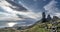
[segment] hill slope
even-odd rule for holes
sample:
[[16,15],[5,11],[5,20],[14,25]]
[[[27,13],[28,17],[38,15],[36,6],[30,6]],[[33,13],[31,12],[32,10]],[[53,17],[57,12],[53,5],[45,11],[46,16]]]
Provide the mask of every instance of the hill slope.
[[[49,22],[41,23],[41,22],[34,23],[36,24],[26,29],[21,30],[21,29],[15,29],[15,28],[2,28],[2,29],[0,29],[0,32],[51,32],[51,31],[54,31],[52,30],[53,28],[52,28],[53,26],[57,26],[57,28],[59,28],[59,29],[57,29],[55,27],[56,31],[60,32],[60,28],[59,28],[60,27],[60,20],[57,20],[53,22],[53,21],[49,21]],[[51,23],[52,22],[52,23]]]

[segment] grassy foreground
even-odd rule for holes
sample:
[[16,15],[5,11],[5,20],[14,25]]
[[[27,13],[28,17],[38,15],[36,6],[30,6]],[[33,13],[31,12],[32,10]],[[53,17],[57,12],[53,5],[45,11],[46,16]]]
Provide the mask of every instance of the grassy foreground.
[[19,30],[10,28],[6,29],[0,29],[0,32],[50,32],[50,30],[45,28],[46,25],[43,23],[39,23],[37,24],[31,28],[23,30]]
[[[33,26],[33,27],[23,30],[19,30],[10,28],[6,29],[2,28],[4,29],[0,29],[0,32],[51,32],[51,29],[47,29],[47,27],[50,28],[52,28],[50,27],[54,25],[60,27],[60,23],[56,24],[58,25],[54,24],[53,25],[49,22],[45,22],[47,23],[38,23]],[[59,32],[60,32],[60,28],[56,30],[58,31]],[[60,20],[56,21],[59,22],[60,22]]]

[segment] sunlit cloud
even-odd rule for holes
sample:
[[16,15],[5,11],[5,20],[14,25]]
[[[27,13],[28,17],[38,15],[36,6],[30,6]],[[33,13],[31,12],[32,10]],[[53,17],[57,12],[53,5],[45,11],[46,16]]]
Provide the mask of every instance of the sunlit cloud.
[[47,9],[48,13],[55,12],[56,10],[55,11],[56,7],[56,3],[58,3],[54,0],[52,0],[50,3],[45,6],[44,7],[46,11]]
[[13,14],[12,15],[7,13],[4,13],[0,12],[0,20],[6,20],[11,21],[22,20],[21,18],[17,18],[19,17]]
[[60,16],[59,14],[60,10],[59,12],[60,9],[57,7],[56,7],[58,2],[54,0],[52,0],[49,4],[45,5],[44,8],[47,12],[47,14],[51,14],[51,16]]
[[8,26],[11,27],[12,27],[16,24],[18,23],[8,23]]
[[[1,19],[9,20],[24,20],[20,18],[18,18],[17,14],[22,15],[27,17],[25,18],[31,18],[37,20],[40,16],[41,18],[41,14],[37,13],[35,13],[33,12],[28,10],[28,12],[20,12],[13,9],[8,6],[10,6],[14,7],[12,5],[7,2],[5,2],[0,5],[4,10],[6,14],[4,14],[2,15],[6,15],[2,17],[4,18]],[[4,4],[5,3],[7,4]],[[8,13],[6,13],[6,12],[7,12]],[[5,18],[6,18],[7,19],[5,19]]]

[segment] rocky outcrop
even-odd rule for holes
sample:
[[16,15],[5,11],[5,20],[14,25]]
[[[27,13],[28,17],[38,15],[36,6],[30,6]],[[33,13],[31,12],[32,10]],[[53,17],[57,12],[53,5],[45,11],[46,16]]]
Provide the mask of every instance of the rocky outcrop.
[[42,14],[42,23],[45,22],[46,22],[46,16],[44,11]]
[[53,16],[53,21],[59,20],[60,18],[56,16]]
[[53,20],[52,19],[50,15],[49,14],[47,17],[47,21]]

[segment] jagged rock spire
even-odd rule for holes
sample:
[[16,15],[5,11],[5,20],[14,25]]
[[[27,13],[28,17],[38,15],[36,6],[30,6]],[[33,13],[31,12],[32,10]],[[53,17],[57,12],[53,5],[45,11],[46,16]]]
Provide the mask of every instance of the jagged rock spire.
[[51,14],[48,14],[47,19],[47,21],[50,21],[52,19],[50,15]]
[[44,11],[42,14],[42,22],[46,22],[46,16]]

